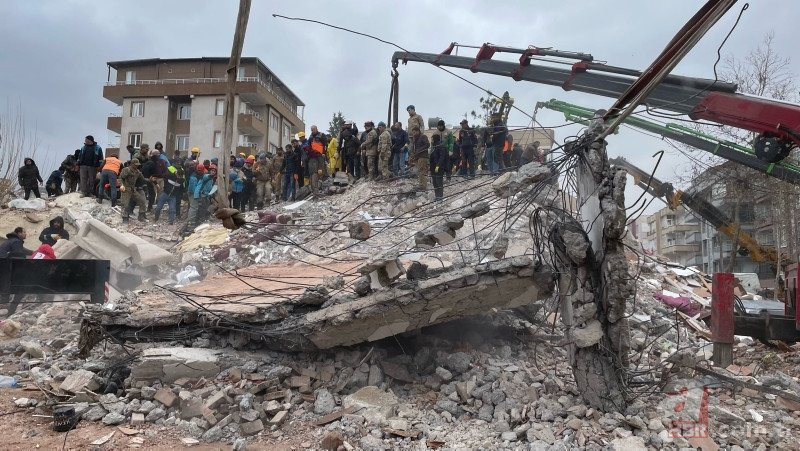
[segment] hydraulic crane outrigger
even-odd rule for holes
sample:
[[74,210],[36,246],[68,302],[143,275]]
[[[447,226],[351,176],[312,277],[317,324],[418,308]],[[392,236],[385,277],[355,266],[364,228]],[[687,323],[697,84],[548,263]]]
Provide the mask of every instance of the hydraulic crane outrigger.
[[[706,120],[752,131],[758,134],[754,147],[754,159],[761,162],[764,170],[770,164],[782,161],[795,146],[800,146],[800,106],[736,93],[737,85],[716,80],[672,75],[667,75],[643,102],[650,108],[658,108],[689,115],[693,120]],[[392,57],[393,71],[393,95],[396,100],[398,94],[397,69],[399,62],[415,61],[510,77],[518,81],[523,80],[562,87],[566,90],[573,90],[616,98],[622,95],[641,73],[635,70],[596,63],[592,55],[533,47],[517,49],[486,44],[482,45],[474,58],[450,54],[459,44],[452,43],[447,49],[439,54],[411,52],[395,52]],[[532,62],[542,56],[579,60],[566,69]],[[519,63],[491,59],[498,52],[520,53]],[[733,160],[755,168],[755,163]],[[392,115],[396,121],[399,113],[396,106]],[[791,181],[797,185],[800,181]]]

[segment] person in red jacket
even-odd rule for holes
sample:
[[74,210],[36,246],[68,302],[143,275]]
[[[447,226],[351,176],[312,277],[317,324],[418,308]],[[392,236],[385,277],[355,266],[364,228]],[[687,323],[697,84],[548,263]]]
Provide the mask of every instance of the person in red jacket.
[[53,248],[48,243],[44,243],[39,246],[35,252],[28,257],[30,259],[37,259],[52,260],[56,258]]

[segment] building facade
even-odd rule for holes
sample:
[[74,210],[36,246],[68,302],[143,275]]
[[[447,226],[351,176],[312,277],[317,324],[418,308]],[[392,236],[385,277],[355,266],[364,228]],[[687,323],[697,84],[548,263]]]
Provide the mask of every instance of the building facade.
[[680,205],[675,211],[666,207],[647,217],[646,231],[641,239],[644,249],[649,250],[671,261],[686,266],[701,265],[701,225],[697,216]]
[[108,62],[108,79],[102,95],[122,108],[119,114],[108,117],[107,129],[119,134],[119,147],[124,148],[129,144],[138,149],[142,143],[148,143],[152,148],[155,142],[161,141],[168,155],[186,155],[194,147],[199,147],[202,158],[221,157],[232,151],[254,154],[265,151],[274,153],[277,148],[287,144],[293,134],[304,129],[303,114],[304,103],[256,57],[242,57],[237,77],[234,104],[236,123],[234,130],[234,148],[225,152],[223,148],[224,119],[227,87],[226,70],[229,58],[148,59]]

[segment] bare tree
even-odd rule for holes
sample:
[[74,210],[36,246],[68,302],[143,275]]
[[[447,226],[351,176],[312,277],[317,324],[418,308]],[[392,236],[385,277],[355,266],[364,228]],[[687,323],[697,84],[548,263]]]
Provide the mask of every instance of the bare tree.
[[[770,206],[755,214],[755,221],[773,224],[773,241],[778,249],[785,248],[787,253],[796,259],[800,248],[797,210],[799,206],[800,188],[749,168],[736,165],[726,165],[726,171],[708,171],[709,168],[718,166],[725,160],[693,148],[686,148],[692,151],[693,165],[690,171],[692,179],[704,178],[707,186],[718,184],[725,187],[725,203],[733,207],[728,211],[735,223],[739,221],[741,204],[751,202]],[[778,54],[774,44],[774,32],[769,32],[757,47],[741,58],[729,55],[724,58],[720,78],[738,85],[738,92],[788,101],[798,101],[796,77],[791,71],[791,58]],[[728,126],[698,125],[701,130],[741,145],[752,147],[757,134],[746,130]],[[732,242],[727,268],[728,272],[733,270],[738,249]],[[791,155],[787,160],[797,165],[797,158]],[[723,237],[720,233],[719,240],[722,248]],[[719,269],[725,269],[721,258]],[[738,226],[734,234],[738,237]]]
[[0,202],[7,202],[18,187],[17,172],[26,157],[35,157],[39,142],[36,131],[28,128],[21,101],[14,103],[7,101],[5,110],[0,113]]

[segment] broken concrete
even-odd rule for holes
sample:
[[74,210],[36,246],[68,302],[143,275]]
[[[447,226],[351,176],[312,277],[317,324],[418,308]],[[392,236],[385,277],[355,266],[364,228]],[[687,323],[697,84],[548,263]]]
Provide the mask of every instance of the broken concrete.
[[141,361],[134,365],[131,370],[131,375],[134,379],[143,380],[159,380],[165,383],[171,383],[181,378],[187,378],[214,377],[219,373],[218,352],[212,350],[195,348],[153,348],[144,350]]
[[90,253],[97,259],[110,260],[113,269],[121,270],[133,265],[145,267],[166,263],[172,259],[172,254],[167,251],[144,240],[132,234],[120,232],[96,219],[92,218],[85,222],[80,228],[78,233],[70,238],[84,250]]

